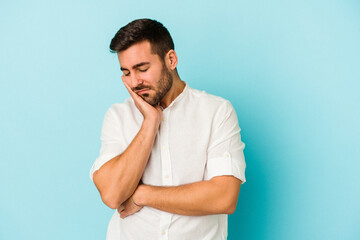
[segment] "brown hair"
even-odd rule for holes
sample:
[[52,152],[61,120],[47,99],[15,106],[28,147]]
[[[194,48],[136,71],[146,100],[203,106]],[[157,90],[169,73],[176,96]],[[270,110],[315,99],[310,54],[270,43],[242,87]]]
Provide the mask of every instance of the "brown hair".
[[120,52],[127,49],[134,44],[144,41],[149,41],[151,45],[151,50],[153,54],[159,55],[160,59],[163,60],[167,52],[174,49],[174,44],[171,36],[168,30],[159,22],[155,20],[147,19],[138,19],[129,23],[125,26],[121,28],[115,35],[111,41],[110,47],[111,53]]

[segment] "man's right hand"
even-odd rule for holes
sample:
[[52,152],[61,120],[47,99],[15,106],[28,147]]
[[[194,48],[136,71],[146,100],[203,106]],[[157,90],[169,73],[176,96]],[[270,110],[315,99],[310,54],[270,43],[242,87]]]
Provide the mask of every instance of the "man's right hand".
[[141,97],[133,91],[132,90],[126,83],[123,78],[125,76],[122,76],[122,80],[129,93],[134,101],[135,104],[144,117],[144,121],[150,121],[156,124],[157,130],[159,126],[161,121],[162,115],[162,111],[160,106],[159,105],[153,106],[148,103]]

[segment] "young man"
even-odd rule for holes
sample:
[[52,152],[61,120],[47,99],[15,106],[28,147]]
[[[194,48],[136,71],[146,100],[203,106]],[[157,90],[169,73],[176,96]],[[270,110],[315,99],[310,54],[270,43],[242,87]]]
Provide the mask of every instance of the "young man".
[[160,239],[174,240],[178,239],[215,240],[227,238],[227,216],[235,211],[241,184],[245,182],[245,162],[243,153],[244,145],[240,137],[240,131],[236,114],[230,102],[222,98],[189,87],[179,76],[176,68],[178,60],[170,34],[162,24],[154,20],[146,19],[138,19],[121,28],[111,41],[110,49],[117,53],[122,73],[122,80],[131,97],[123,103],[113,104],[105,114],[101,136],[102,144],[100,154],[91,169],[90,176],[100,193],[103,202],[112,209],[117,209],[109,223],[107,239],[135,240]]

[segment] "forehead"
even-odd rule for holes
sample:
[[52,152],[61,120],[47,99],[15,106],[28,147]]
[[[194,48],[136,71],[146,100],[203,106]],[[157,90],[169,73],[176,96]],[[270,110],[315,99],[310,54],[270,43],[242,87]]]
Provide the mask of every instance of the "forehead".
[[130,68],[135,65],[142,62],[148,62],[152,63],[156,62],[160,60],[157,54],[153,54],[151,51],[151,46],[150,42],[146,41],[142,41],[131,46],[127,49],[118,53],[118,57],[119,61],[121,67],[126,68]]

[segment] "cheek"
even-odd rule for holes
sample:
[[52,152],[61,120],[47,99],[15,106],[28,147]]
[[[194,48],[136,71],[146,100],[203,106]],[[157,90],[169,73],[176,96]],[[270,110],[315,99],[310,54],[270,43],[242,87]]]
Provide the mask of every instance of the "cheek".
[[144,72],[146,73],[142,73],[141,77],[144,81],[146,85],[146,83],[150,84],[153,84],[159,81],[161,75],[156,73],[157,72]]
[[131,86],[131,78],[125,76],[121,79],[129,86]]
[[133,86],[133,82],[132,82],[130,77],[123,75],[122,77],[122,81],[131,88],[135,87]]

